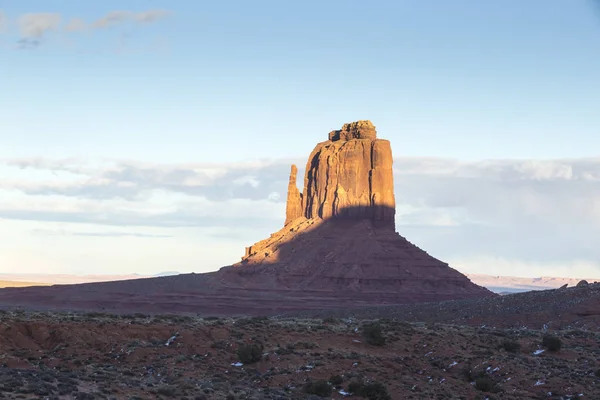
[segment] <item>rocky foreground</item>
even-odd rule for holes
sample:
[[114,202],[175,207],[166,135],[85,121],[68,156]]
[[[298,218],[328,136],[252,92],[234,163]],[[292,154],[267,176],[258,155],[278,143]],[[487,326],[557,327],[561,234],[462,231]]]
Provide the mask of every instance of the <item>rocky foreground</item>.
[[0,312],[0,398],[87,399],[313,399],[319,398],[420,399],[600,399],[600,283],[579,287],[510,295],[502,297],[360,310],[337,310],[334,315],[222,318],[203,315],[198,316],[90,313],[59,313],[12,310]]

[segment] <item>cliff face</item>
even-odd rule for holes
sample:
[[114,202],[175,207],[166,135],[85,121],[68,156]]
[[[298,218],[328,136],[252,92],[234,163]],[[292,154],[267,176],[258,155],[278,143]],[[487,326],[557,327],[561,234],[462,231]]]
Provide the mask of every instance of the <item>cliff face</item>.
[[[381,225],[394,229],[395,205],[392,163],[393,162],[390,141],[377,139],[375,127],[370,121],[360,121],[344,125],[341,130],[330,132],[328,141],[319,143],[312,152],[306,165],[303,192],[299,194],[296,184],[297,167],[292,165],[287,201],[285,226],[300,216],[310,219],[316,218],[325,219],[333,217],[351,219],[370,219],[376,221]],[[299,216],[297,210],[302,210]]]

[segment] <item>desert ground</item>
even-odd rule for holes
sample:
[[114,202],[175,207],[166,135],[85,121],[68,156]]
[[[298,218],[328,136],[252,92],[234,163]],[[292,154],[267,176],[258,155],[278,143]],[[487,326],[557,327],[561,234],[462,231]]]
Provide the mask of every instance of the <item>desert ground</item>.
[[307,399],[313,398],[424,399],[600,399],[600,284],[586,286],[509,295],[496,298],[373,308],[362,310],[327,310],[269,317],[218,318],[207,315],[118,315],[96,312],[38,312],[16,309],[0,311],[0,381],[1,399]]

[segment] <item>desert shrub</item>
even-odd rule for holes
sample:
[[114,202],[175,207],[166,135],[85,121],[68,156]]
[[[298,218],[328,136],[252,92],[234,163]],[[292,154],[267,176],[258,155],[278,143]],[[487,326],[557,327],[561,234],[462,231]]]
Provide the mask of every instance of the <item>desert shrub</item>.
[[339,385],[343,383],[343,379],[342,376],[338,375],[334,375],[330,377],[329,382],[333,385]]
[[495,385],[495,382],[490,378],[486,376],[482,376],[484,377],[480,377],[475,380],[475,388],[478,390],[485,392],[490,392],[494,389]]
[[468,382],[473,382],[477,377],[475,375],[471,365],[469,364],[465,364],[461,370],[461,374],[464,379]]
[[332,388],[326,381],[322,380],[307,382],[304,387],[304,393],[316,395],[322,397],[326,397],[331,396],[332,392]]
[[234,325],[237,327],[256,326],[260,326],[270,322],[269,317],[265,316],[255,316],[253,317],[245,317],[237,319],[234,321]]
[[505,339],[502,343],[502,347],[505,351],[509,352],[514,353],[518,352],[520,350],[520,346],[519,342],[513,340]]
[[176,388],[172,386],[161,386],[156,390],[157,394],[164,396],[171,397],[172,397],[176,396],[177,392]]
[[542,342],[543,347],[546,347],[548,350],[553,351],[557,351],[561,349],[562,345],[562,341],[558,337],[551,335],[544,335]]
[[595,373],[596,377],[599,377],[600,379],[600,369],[596,370]]
[[94,394],[85,392],[77,392],[77,394],[75,394],[75,398],[79,400],[79,399],[84,400],[93,400],[97,397]]
[[237,353],[239,359],[242,363],[246,364],[250,364],[255,363],[261,360],[262,356],[262,348],[254,343],[250,345],[243,345],[238,348]]
[[378,323],[371,323],[363,327],[363,334],[367,343],[372,345],[379,346],[383,346],[387,340],[383,334],[381,325]]
[[369,399],[370,400],[390,400],[391,396],[388,394],[386,386],[381,383],[377,382],[373,382],[365,384],[360,382],[355,382],[350,383],[348,387],[348,391],[354,395]]

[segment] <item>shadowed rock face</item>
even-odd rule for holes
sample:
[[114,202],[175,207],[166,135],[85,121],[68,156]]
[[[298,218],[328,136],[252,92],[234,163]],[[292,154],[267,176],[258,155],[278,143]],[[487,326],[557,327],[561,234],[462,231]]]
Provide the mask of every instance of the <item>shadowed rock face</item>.
[[303,193],[299,194],[296,184],[297,167],[292,165],[287,201],[285,226],[299,217],[325,219],[333,217],[355,219],[370,219],[394,230],[395,205],[392,163],[393,159],[389,140],[377,139],[375,127],[370,121],[360,121],[343,125],[341,130],[330,132],[328,141],[319,143],[312,152],[306,164]]

